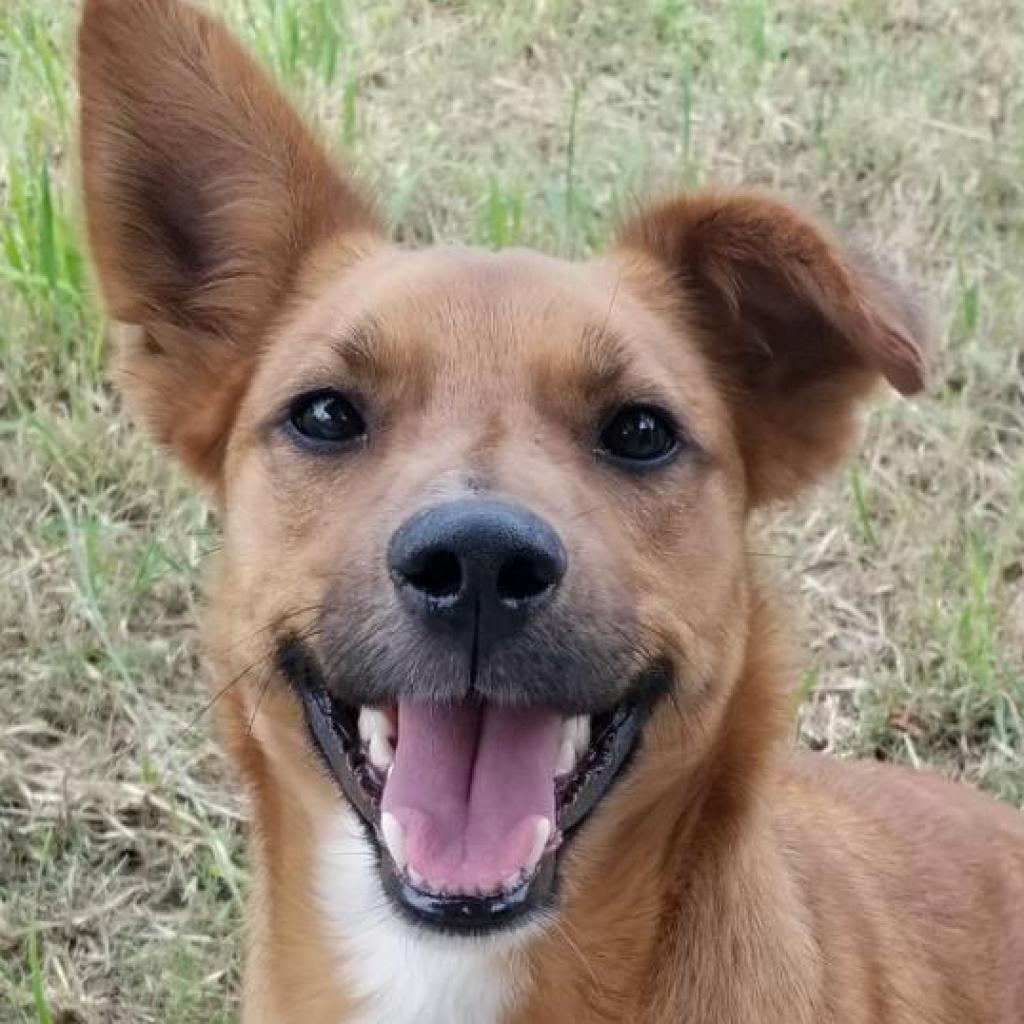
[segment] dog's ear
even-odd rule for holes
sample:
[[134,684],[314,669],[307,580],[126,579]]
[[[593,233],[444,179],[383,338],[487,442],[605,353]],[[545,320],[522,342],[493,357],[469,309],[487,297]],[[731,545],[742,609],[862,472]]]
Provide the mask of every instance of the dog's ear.
[[866,261],[849,258],[814,222],[777,200],[752,192],[702,194],[674,199],[643,212],[626,225],[619,238],[619,253],[642,252],[667,271],[671,296],[684,320],[692,327],[728,397],[746,467],[752,505],[788,497],[837,463],[856,435],[858,404],[882,376],[905,395],[919,391],[924,383],[925,322],[911,300]]
[[287,299],[304,259],[318,245],[336,237],[351,239],[354,248],[378,232],[373,209],[331,163],[275,87],[218,22],[177,0],[87,0],[79,33],[82,162],[88,235],[101,289],[113,318],[130,325],[121,350],[121,378],[128,396],[163,441],[200,477],[217,480],[227,434],[264,333]]

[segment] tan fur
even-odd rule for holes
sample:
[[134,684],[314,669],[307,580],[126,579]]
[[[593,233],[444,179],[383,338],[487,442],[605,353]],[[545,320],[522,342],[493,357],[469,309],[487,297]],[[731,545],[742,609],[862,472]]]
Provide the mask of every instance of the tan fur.
[[[134,325],[121,356],[127,395],[158,436],[214,493],[224,521],[224,550],[212,578],[206,636],[227,746],[254,802],[253,877],[243,1019],[248,1023],[342,1024],[359,1011],[339,938],[329,933],[312,881],[324,822],[339,812],[340,798],[312,759],[298,708],[272,662],[275,629],[316,630],[325,643],[349,630],[394,630],[380,554],[398,523],[429,499],[492,491],[521,501],[554,522],[588,585],[575,595],[583,641],[612,621],[631,634],[628,659],[654,650],[672,662],[677,689],[647,726],[640,757],[566,853],[559,920],[524,949],[528,979],[508,1015],[511,1022],[765,1024],[1020,1024],[1024,1019],[1024,825],[1019,814],[967,789],[894,768],[842,764],[781,748],[789,659],[744,545],[750,509],[791,495],[837,463],[853,441],[859,405],[882,376],[908,394],[923,386],[923,328],[912,304],[876,270],[848,256],[811,220],[765,195],[732,192],[679,198],[639,214],[607,257],[574,265],[527,252],[403,251],[379,234],[371,205],[324,155],[264,76],[216,22],[175,0],[87,0],[80,38],[83,167],[90,240],[100,284],[113,317]],[[654,389],[682,411],[693,447],[670,468],[638,481],[593,460],[593,426],[607,407]],[[365,401],[373,437],[364,452],[326,460],[298,452],[280,430],[281,410],[298,391],[327,381],[351,387]]]

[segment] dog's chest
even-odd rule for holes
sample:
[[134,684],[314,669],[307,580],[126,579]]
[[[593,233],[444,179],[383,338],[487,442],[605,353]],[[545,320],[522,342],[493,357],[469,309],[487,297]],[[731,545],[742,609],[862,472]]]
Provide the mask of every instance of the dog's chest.
[[453,940],[421,935],[396,916],[379,884],[373,857],[358,825],[345,813],[325,833],[320,845],[318,892],[329,939],[338,951],[339,969],[349,990],[362,1001],[356,1016],[337,1024],[503,1024],[513,1003],[522,974],[515,951],[485,940]]

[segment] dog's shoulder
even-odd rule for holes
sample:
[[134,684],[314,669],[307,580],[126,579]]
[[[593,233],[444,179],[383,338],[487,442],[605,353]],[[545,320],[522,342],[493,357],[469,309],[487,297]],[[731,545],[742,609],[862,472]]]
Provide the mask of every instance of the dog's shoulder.
[[[931,772],[890,765],[840,761],[826,755],[799,753],[785,762],[771,815],[790,876],[795,881],[826,961],[844,978],[843,998],[898,999],[915,1010],[910,1020],[1008,1019],[1000,994],[1013,989],[1024,957],[1024,815],[967,785],[956,784]],[[991,942],[989,955],[978,959],[978,942]],[[971,1008],[971,1012],[950,1017],[950,1007]],[[970,1016],[984,1007],[984,1016]]]
[[982,832],[1024,857],[1024,814],[963,782],[954,782],[929,769],[917,769],[895,764],[845,760],[823,754],[794,750],[779,767],[780,801],[784,818],[809,818],[822,823],[843,819],[855,822],[868,834],[890,831],[915,844],[923,842],[942,846],[949,855],[949,844]]

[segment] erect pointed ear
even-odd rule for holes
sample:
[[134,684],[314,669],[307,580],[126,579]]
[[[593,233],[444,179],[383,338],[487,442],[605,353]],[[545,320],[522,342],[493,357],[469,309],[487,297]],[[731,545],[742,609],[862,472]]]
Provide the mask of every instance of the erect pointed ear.
[[643,212],[624,227],[617,245],[621,255],[640,252],[654,259],[671,293],[671,301],[713,365],[731,407],[747,472],[751,504],[787,497],[838,462],[856,435],[858,405],[881,376],[906,395],[923,388],[927,337],[923,319],[908,296],[864,261],[852,260],[811,220],[779,201],[755,192],[724,192],[677,198]]
[[346,238],[357,248],[379,230],[371,207],[329,161],[276,88],[219,23],[178,0],[87,0],[79,33],[82,162],[89,240],[102,291],[113,318],[132,325],[121,352],[122,380],[130,400],[191,470],[210,481],[218,478],[225,440],[264,334],[293,289],[300,266],[312,250],[332,238]]

